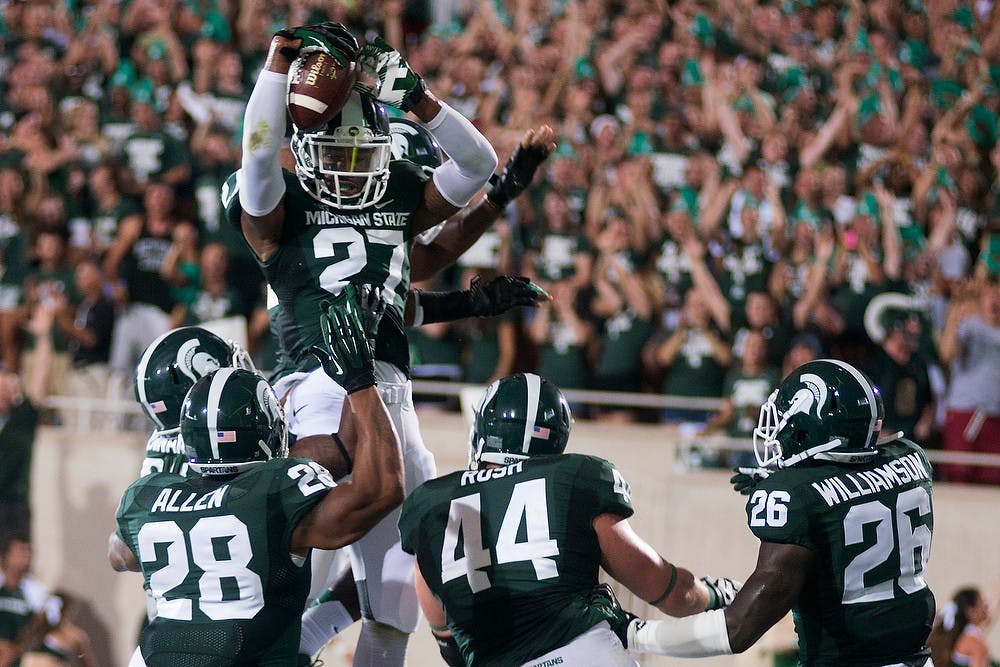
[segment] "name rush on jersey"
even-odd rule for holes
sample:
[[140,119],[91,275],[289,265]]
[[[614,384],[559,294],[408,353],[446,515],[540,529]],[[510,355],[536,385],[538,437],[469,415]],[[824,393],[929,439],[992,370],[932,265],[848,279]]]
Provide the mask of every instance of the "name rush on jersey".
[[901,486],[913,480],[931,479],[917,452],[897,458],[881,466],[868,471],[847,472],[810,484],[830,507],[845,501]]
[[504,467],[465,471],[461,477],[460,486],[502,478],[511,475],[522,473],[523,461],[518,462]]

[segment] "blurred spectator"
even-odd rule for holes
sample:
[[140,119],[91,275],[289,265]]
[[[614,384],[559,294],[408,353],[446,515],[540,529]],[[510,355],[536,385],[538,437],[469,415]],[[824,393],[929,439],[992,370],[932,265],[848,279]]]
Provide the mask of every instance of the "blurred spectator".
[[819,338],[813,333],[803,333],[795,336],[791,342],[781,364],[781,379],[785,378],[794,370],[803,364],[823,356],[823,350]]
[[[1000,393],[997,389],[997,379],[1000,375],[1000,283],[992,282],[983,285],[978,296],[954,301],[939,343],[939,350],[942,361],[949,364],[950,382],[946,403],[947,412],[944,430],[944,448],[950,451],[960,451],[1000,453]],[[950,464],[941,466],[943,478],[949,481],[1000,484],[1000,467],[989,467]]]
[[920,319],[915,313],[890,309],[885,316],[887,320],[886,332],[879,345],[865,360],[862,368],[881,391],[885,412],[882,427],[883,434],[893,434],[901,430],[904,436],[926,446],[930,439],[934,414],[933,400],[927,361],[920,353],[922,326]]
[[11,371],[0,369],[0,450],[4,462],[0,469],[0,541],[12,535],[30,536],[30,478],[33,449],[40,408],[47,397],[40,382],[23,390],[19,376]]
[[[646,348],[647,366],[666,370],[666,376],[661,385],[661,392],[668,395],[691,397],[721,397],[726,370],[732,362],[731,348],[713,325],[703,296],[697,288],[690,288],[685,295],[684,306],[677,328],[670,332],[664,332],[654,338]],[[661,417],[665,420],[677,421],[706,422],[710,415],[708,411],[700,410],[666,409]]]
[[36,615],[34,619],[35,624],[41,626],[42,630],[37,634],[43,634],[40,642],[22,660],[21,667],[99,667],[96,659],[91,650],[91,641],[86,631],[75,622],[82,604],[80,600],[66,591],[56,590],[52,595],[60,607],[58,622],[52,624],[44,614]]
[[[72,269],[66,261],[66,248],[67,234],[65,228],[46,226],[37,231],[32,248],[37,267],[29,272],[25,282],[25,297],[23,306],[20,310],[25,341],[20,361],[20,367],[27,386],[34,386],[41,382],[47,393],[59,393],[71,366],[71,357],[66,336],[54,326],[54,319],[59,311],[69,307],[76,302],[77,298]],[[51,336],[52,351],[39,351],[38,335]],[[43,353],[47,358],[43,363],[38,360]],[[42,322],[47,329],[41,330]]]
[[[778,368],[768,363],[768,340],[762,331],[749,331],[743,339],[742,356],[739,363],[726,374],[723,387],[723,401],[720,410],[709,418],[705,425],[704,432],[711,432],[722,428],[729,437],[750,439],[757,424],[760,407],[781,381]],[[754,466],[753,451],[733,451],[726,456],[726,466]]]
[[[611,212],[595,242],[598,253],[593,270],[593,295],[590,302],[590,309],[594,316],[600,319],[600,329],[597,337],[592,339],[591,359],[594,359],[592,385],[603,390],[633,392],[640,390],[641,350],[652,332],[652,304],[645,287],[636,274],[636,258],[631,249],[626,219],[619,214]],[[597,418],[612,420],[632,420],[635,416],[628,409],[610,409],[598,411]]]
[[149,85],[141,85],[137,83],[131,90],[132,99],[131,112],[135,122],[135,131],[123,140],[122,149],[127,185],[126,192],[140,196],[152,180],[171,186],[183,185],[190,177],[191,173],[189,150],[186,145],[164,130],[161,114],[156,109],[155,93]]
[[30,575],[32,564],[32,547],[30,539],[24,534],[8,536],[0,545],[0,665],[16,665],[23,654],[42,634],[43,623],[31,622],[39,616],[53,625],[57,623],[60,615],[60,601],[49,595],[47,590]]
[[156,337],[170,328],[170,314],[175,303],[171,284],[160,275],[172,245],[172,235],[178,226],[190,226],[174,217],[174,194],[166,184],[154,183],[149,186],[144,197],[144,216],[123,219],[114,243],[105,256],[104,269],[107,280],[114,285],[116,303],[121,309],[114,328],[110,358],[112,371],[130,376],[141,353]]
[[73,368],[64,382],[63,393],[72,396],[102,397],[107,395],[108,388],[110,352],[115,315],[114,305],[104,290],[104,278],[98,261],[86,258],[77,265],[75,273],[75,285],[81,302],[74,309],[64,302],[56,312],[56,325],[69,342]]
[[747,293],[742,320],[744,324],[736,330],[733,336],[733,354],[735,358],[742,358],[744,341],[750,332],[756,331],[762,334],[767,342],[767,364],[779,368],[794,333],[794,329],[789,316],[779,310],[772,296],[767,291],[755,290]]
[[973,667],[991,667],[998,663],[990,659],[989,648],[985,639],[985,634],[991,623],[990,607],[978,587],[966,587],[958,590],[936,616],[927,644],[932,650],[931,656],[935,664],[948,665],[959,665]]
[[586,304],[581,298],[578,286],[572,277],[549,284],[552,301],[543,300],[539,303],[534,316],[527,325],[527,333],[530,339],[538,348],[538,358],[537,373],[561,387],[575,389],[585,389],[591,386],[589,367],[586,351],[588,341],[593,339],[594,324],[586,319]]
[[123,195],[118,180],[116,167],[111,163],[102,163],[93,168],[88,177],[88,188],[91,201],[91,215],[90,246],[91,252],[102,258],[115,241],[119,229],[127,219],[135,219],[130,224],[135,224],[141,220],[142,209],[139,203],[132,199]]
[[201,251],[198,275],[197,287],[190,302],[179,301],[173,310],[171,323],[173,327],[194,325],[218,319],[237,316],[242,317],[245,310],[240,292],[228,283],[228,256],[225,246],[215,243],[206,245]]

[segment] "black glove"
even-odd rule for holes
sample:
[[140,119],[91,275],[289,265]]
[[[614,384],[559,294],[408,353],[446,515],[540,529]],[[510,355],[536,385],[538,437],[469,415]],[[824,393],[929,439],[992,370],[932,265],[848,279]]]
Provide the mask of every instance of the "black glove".
[[738,592],[742,587],[743,583],[739,581],[727,578],[700,577],[700,579],[708,588],[712,598],[705,611],[724,608],[730,605]]
[[489,201],[499,209],[505,208],[509,202],[518,197],[531,183],[537,167],[544,162],[550,153],[548,146],[524,146],[519,144],[512,156],[507,161],[502,172],[499,176],[494,175],[490,180],[492,187],[488,192],[486,196]]
[[737,474],[730,478],[730,482],[736,491],[743,495],[750,495],[758,483],[769,476],[771,471],[765,468],[755,467],[737,467],[732,470]]
[[302,39],[299,50],[291,54],[288,46],[282,51],[288,58],[293,58],[301,54],[319,50],[330,54],[343,67],[356,60],[360,52],[360,46],[356,37],[341,23],[328,21],[322,23],[283,29],[274,34],[290,39]]
[[588,606],[600,608],[607,612],[608,616],[607,620],[612,629],[619,638],[624,648],[628,649],[627,633],[629,624],[639,617],[622,608],[613,590],[609,584],[603,583],[593,587],[588,597]]
[[471,315],[482,317],[497,316],[513,308],[521,306],[535,306],[538,301],[550,298],[548,294],[539,287],[531,283],[528,278],[520,276],[515,277],[502,275],[494,278],[488,284],[483,284],[481,277],[477,275],[472,280],[469,292],[471,307]]
[[309,350],[320,362],[326,374],[343,387],[350,394],[376,384],[373,356],[362,321],[357,291],[354,285],[348,285],[330,302],[324,302],[320,322],[324,347],[314,346]]
[[449,667],[465,667],[466,663],[462,655],[459,647],[453,635],[441,635],[436,632],[432,632],[439,649],[442,658]]

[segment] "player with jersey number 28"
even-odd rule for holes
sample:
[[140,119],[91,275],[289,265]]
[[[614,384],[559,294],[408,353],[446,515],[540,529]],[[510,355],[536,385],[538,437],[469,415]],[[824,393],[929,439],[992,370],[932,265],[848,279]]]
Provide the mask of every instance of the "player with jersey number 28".
[[606,460],[582,454],[564,454],[573,420],[566,399],[556,386],[535,374],[515,374],[491,383],[476,411],[472,435],[470,468],[424,483],[404,501],[399,526],[404,550],[416,556],[417,590],[444,658],[449,665],[635,665],[608,622],[616,618],[614,599],[595,593],[600,567],[634,593],[670,615],[682,616],[725,607],[741,585],[729,579],[695,578],[691,572],[667,561],[633,531],[627,518],[633,514],[629,486],[616,468]]
[[[420,437],[408,375],[409,349],[403,326],[403,311],[410,282],[409,253],[414,237],[465,207],[492,176],[498,162],[495,151],[474,125],[436,97],[396,50],[377,37],[363,46],[340,24],[326,23],[282,30],[273,36],[264,68],[255,85],[245,112],[242,161],[233,186],[223,193],[229,220],[237,218],[239,228],[253,251],[278,302],[278,326],[286,352],[298,368],[275,385],[276,391],[286,397],[291,431],[298,437],[341,433],[344,393],[313,361],[307,351],[323,338],[317,321],[323,302],[352,282],[379,287],[388,307],[373,335],[378,383],[401,441],[407,490],[435,476],[434,461]],[[395,515],[385,520],[349,550],[364,621],[353,664],[403,665],[408,637],[419,620],[409,557],[400,550]],[[293,128],[291,143],[296,173],[282,171],[278,157],[285,131],[288,70],[303,44],[318,46],[343,63],[355,62],[368,88],[357,86],[334,119],[314,129]],[[409,160],[393,160],[386,104],[410,113],[430,132],[450,159],[430,174]]]
[[142,477],[125,491],[117,513],[118,530],[109,540],[109,560],[116,571],[140,571],[156,602],[157,616],[144,631],[129,666],[170,667],[182,664],[221,667],[249,664],[279,666],[296,665],[300,634],[300,615],[309,589],[311,548],[336,549],[356,541],[399,504],[403,496],[402,462],[398,439],[375,384],[374,363],[353,285],[333,299],[322,323],[328,348],[317,351],[348,393],[347,407],[358,414],[359,439],[351,481],[337,486],[326,469],[311,459],[287,459],[287,431],[282,407],[264,377],[245,369],[221,368],[196,381],[183,401],[180,427],[191,470],[200,476],[189,478],[163,471]]
[[790,610],[794,611],[801,666],[930,667],[930,652],[925,645],[935,613],[935,598],[922,577],[930,553],[933,524],[931,469],[922,448],[898,435],[878,441],[884,410],[878,389],[854,366],[829,358],[805,363],[790,374],[762,407],[753,443],[760,469],[745,469],[732,480],[736,489],[750,497],[746,507],[749,529],[761,540],[756,568],[728,608],[682,619],[644,622],[633,618],[626,628],[629,649],[685,658],[744,652]]

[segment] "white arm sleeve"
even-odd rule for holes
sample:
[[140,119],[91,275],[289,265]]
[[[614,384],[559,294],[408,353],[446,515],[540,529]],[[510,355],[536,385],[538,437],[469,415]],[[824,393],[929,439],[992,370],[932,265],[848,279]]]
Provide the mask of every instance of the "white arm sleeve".
[[253,216],[264,216],[275,209],[286,191],[278,157],[285,131],[287,75],[265,70],[260,73],[247,104],[244,120],[242,144],[243,151],[241,168],[237,173],[237,180],[240,205],[245,212]]
[[644,622],[637,620],[632,621],[628,628],[628,649],[643,653],[689,658],[703,657],[732,654],[723,608],[701,613],[683,618]]
[[498,159],[495,150],[471,122],[444,102],[440,102],[441,110],[426,126],[450,159],[434,171],[433,180],[443,197],[454,206],[464,207],[486,183],[497,167]]

